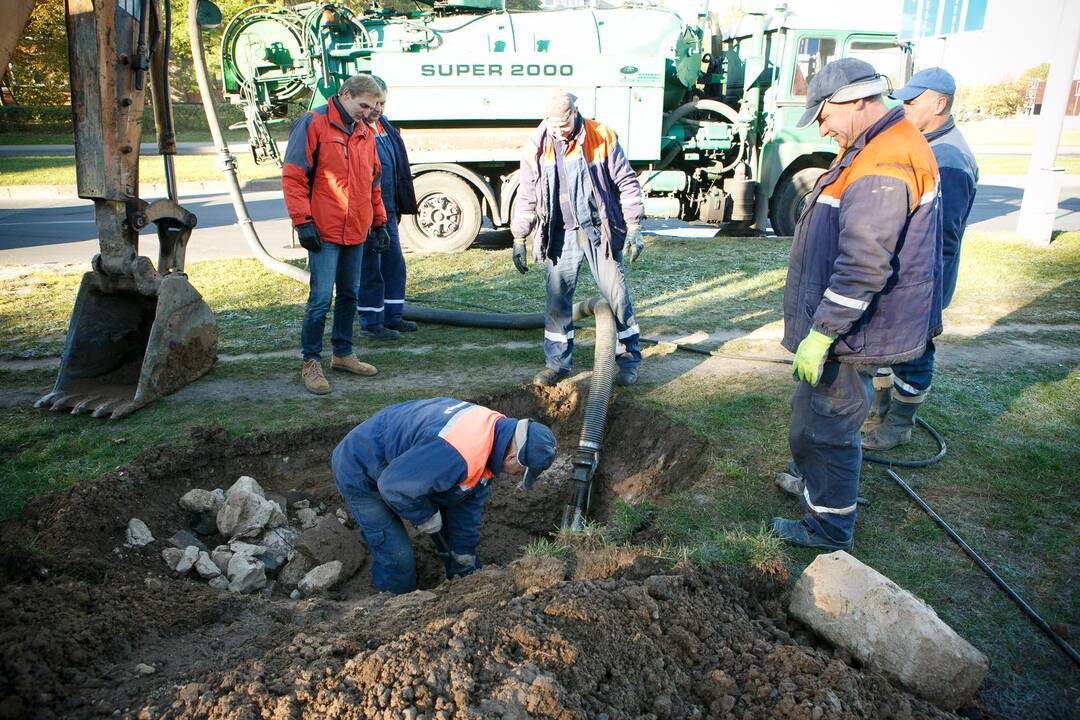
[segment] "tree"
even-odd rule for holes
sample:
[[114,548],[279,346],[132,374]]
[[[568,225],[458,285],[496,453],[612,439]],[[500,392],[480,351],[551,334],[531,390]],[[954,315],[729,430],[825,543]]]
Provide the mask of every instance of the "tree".
[[11,93],[15,103],[34,105],[67,105],[70,100],[70,93],[63,0],[38,0],[31,14],[21,39],[11,56]]

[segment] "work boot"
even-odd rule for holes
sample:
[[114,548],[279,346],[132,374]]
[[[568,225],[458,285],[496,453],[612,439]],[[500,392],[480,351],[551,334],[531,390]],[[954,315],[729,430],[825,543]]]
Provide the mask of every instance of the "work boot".
[[776,485],[786,492],[797,497],[802,497],[805,486],[805,482],[794,461],[789,463],[787,470],[775,473],[774,478]]
[[620,367],[614,380],[615,385],[626,386],[636,384],[638,377],[637,366],[631,367]]
[[778,518],[773,518],[770,522],[770,529],[773,533],[786,542],[793,545],[828,551],[845,550],[850,550],[852,543],[840,544],[835,542],[822,535],[817,533],[802,520],[793,520]]
[[418,326],[415,322],[403,319],[394,324],[388,324],[384,327],[392,331],[396,331],[400,333],[405,332],[414,332],[418,330]]
[[373,376],[377,374],[377,369],[372,365],[358,360],[354,353],[344,357],[333,355],[331,363],[331,369],[361,376]]
[[881,424],[862,438],[862,449],[867,450],[880,451],[892,449],[911,441],[915,415],[925,397],[925,393],[915,402],[909,402],[907,398],[897,395],[892,398],[888,412]]
[[565,370],[556,370],[546,367],[533,377],[533,384],[548,387],[556,385],[560,381],[569,376],[569,371]]
[[890,408],[892,381],[892,374],[881,376],[875,376],[873,380],[873,396],[871,401],[869,414],[860,429],[863,434],[868,433],[881,425]]
[[302,379],[307,390],[312,393],[318,395],[323,395],[331,393],[331,387],[324,374],[320,363],[318,359],[312,358],[304,362],[302,369]]
[[370,326],[359,331],[360,337],[381,341],[392,341],[399,340],[401,336],[399,332],[388,328],[381,324]]

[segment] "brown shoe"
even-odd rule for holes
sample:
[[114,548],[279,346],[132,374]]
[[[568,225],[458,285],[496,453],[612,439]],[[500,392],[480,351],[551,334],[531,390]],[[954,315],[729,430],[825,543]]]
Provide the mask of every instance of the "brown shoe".
[[377,369],[372,365],[358,360],[354,354],[350,354],[349,356],[343,357],[332,355],[331,366],[332,370],[342,371],[361,376],[373,376],[377,374]]
[[317,395],[324,395],[331,393],[331,388],[324,374],[318,359],[311,359],[304,362],[302,370],[302,378],[306,388],[310,392]]

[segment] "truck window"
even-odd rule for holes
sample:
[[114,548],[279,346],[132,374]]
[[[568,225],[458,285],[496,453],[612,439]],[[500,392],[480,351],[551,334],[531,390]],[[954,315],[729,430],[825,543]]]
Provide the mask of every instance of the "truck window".
[[894,41],[862,39],[864,40],[849,40],[845,57],[853,57],[869,63],[880,73],[888,77],[892,88],[898,88],[906,83],[906,52]]
[[799,41],[791,89],[791,95],[796,96],[806,96],[809,82],[815,73],[819,71],[836,56],[836,43],[835,39],[825,38],[803,37]]

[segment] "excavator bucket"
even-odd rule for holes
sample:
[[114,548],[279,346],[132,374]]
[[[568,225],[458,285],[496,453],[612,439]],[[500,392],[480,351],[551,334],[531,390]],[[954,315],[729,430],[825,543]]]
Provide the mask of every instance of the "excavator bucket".
[[173,392],[203,375],[215,363],[218,333],[212,312],[184,274],[175,272],[162,276],[155,287],[138,287],[133,276],[111,276],[97,270],[84,274],[77,296],[57,380],[52,391],[36,402],[35,407],[47,407],[54,411],[71,410],[72,414],[90,413],[95,417],[122,418],[155,399]]

